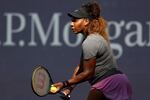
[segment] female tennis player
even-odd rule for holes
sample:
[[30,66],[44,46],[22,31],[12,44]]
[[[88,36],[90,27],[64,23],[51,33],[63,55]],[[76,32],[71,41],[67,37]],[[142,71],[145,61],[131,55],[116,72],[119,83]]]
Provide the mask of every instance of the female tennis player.
[[81,8],[72,12],[68,13],[69,17],[71,17],[71,27],[72,31],[76,34],[80,33],[84,35],[84,39],[82,43],[82,51],[81,60],[80,64],[76,67],[74,72],[72,78],[63,82],[58,82],[54,84],[53,85],[57,87],[57,91],[54,93],[58,93],[60,90],[64,89],[64,93],[67,94],[65,95],[70,94],[71,90],[78,84],[82,82],[89,81],[90,85],[91,83],[91,88],[88,95],[87,100],[130,100],[132,95],[132,91],[130,83],[127,77],[124,73],[119,70],[110,47],[110,42],[108,36],[108,35],[105,30],[107,25],[106,26],[106,21],[102,18],[100,14],[101,10],[99,5],[97,2],[93,1],[94,2],[88,2],[88,3],[81,6]]

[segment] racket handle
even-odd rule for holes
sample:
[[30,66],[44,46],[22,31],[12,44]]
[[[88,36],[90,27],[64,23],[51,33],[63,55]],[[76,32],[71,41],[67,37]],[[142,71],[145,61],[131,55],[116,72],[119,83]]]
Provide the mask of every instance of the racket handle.
[[64,100],[70,100],[70,95],[66,95],[62,92],[59,92],[60,96],[61,99]]

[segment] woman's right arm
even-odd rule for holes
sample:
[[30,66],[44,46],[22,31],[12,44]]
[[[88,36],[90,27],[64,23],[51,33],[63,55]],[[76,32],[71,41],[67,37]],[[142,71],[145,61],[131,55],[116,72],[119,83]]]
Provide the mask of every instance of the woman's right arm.
[[[66,88],[66,89],[63,90],[63,92],[65,95],[69,95],[71,92],[76,86],[77,85],[71,85],[71,86]],[[75,77],[79,69],[80,64],[79,66],[78,64],[74,70],[73,75],[72,73],[72,78]]]
[[73,73],[72,77],[75,77],[79,70],[79,66],[81,65],[78,65],[75,69]]

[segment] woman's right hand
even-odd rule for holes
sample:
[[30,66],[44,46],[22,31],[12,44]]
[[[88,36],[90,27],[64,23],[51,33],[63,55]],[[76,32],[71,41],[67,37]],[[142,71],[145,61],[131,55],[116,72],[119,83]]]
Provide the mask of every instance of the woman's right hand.
[[56,88],[57,89],[53,90],[50,89],[49,93],[51,94],[55,94],[61,91],[62,88],[63,90],[63,83],[62,82],[58,82],[51,85],[52,86]]

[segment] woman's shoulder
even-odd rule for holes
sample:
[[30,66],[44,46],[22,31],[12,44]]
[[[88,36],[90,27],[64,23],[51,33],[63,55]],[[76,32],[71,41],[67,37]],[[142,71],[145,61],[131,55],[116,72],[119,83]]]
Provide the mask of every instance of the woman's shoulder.
[[92,34],[88,35],[86,39],[85,38],[84,43],[94,42],[97,43],[102,43],[106,42],[104,38],[99,34],[97,33]]

